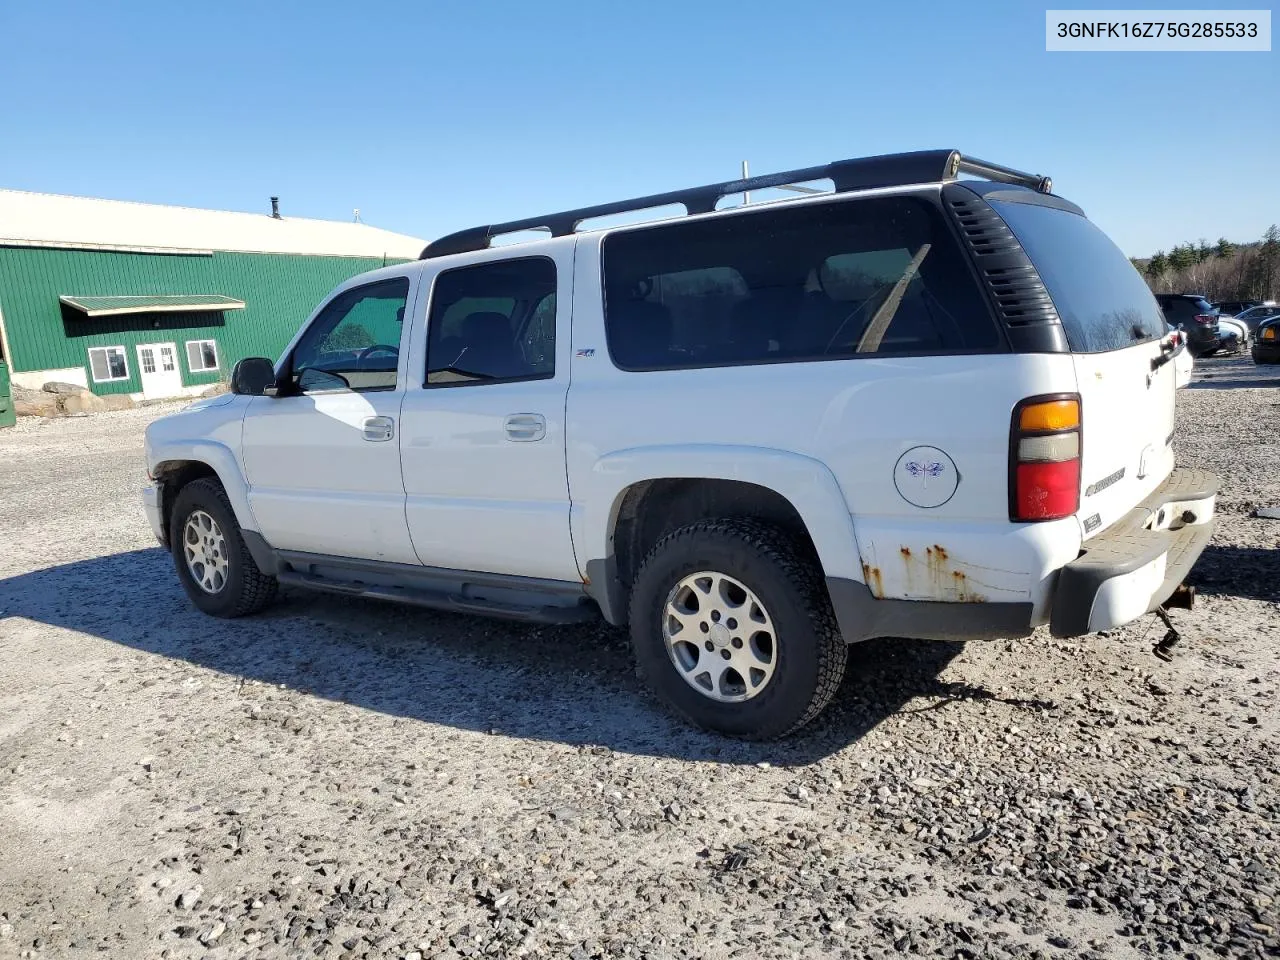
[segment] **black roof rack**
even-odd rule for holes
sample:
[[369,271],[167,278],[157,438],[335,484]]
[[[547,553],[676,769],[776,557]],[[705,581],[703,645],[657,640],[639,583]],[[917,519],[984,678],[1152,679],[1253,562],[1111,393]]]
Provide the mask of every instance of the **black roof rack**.
[[423,250],[420,260],[489,248],[492,237],[527,230],[549,230],[552,236],[571,235],[584,220],[676,204],[683,205],[687,215],[712,212],[723,196],[829,178],[836,192],[955,180],[962,172],[989,180],[1024,186],[1046,194],[1052,190],[1050,178],[963,156],[956,150],[931,150],[843,160],[824,165],[735,180],[565,211],[526,219],[469,228],[435,240]]

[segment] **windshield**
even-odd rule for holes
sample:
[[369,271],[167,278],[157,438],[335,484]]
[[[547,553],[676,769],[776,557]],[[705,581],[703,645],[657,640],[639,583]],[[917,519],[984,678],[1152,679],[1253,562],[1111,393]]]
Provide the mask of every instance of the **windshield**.
[[1121,349],[1162,335],[1164,327],[1161,311],[1146,283],[1115,244],[1087,218],[1068,211],[1036,204],[995,200],[991,203],[1021,242],[1040,275],[1060,317],[1073,352],[1099,352]]

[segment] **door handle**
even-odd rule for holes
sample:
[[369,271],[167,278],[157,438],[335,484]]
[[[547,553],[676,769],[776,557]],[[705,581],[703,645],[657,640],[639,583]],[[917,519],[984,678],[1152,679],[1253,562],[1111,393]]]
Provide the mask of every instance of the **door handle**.
[[546,422],[545,417],[539,414],[525,414],[509,414],[504,421],[504,428],[508,440],[527,442],[538,441],[544,438],[546,434]]
[[376,416],[378,417],[366,417],[362,422],[362,431],[363,439],[367,441],[378,442],[388,441],[394,438],[394,420],[389,417]]

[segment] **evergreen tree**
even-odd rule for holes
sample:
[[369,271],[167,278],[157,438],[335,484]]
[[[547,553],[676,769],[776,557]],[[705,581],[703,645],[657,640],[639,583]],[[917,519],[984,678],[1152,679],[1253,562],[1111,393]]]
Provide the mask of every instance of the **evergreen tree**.
[[1277,290],[1277,274],[1280,269],[1280,227],[1273,223],[1265,232],[1258,251],[1258,272],[1262,287],[1261,292],[1262,297],[1270,299],[1275,297]]
[[1146,266],[1146,273],[1147,277],[1154,280],[1158,280],[1168,272],[1169,268],[1169,262],[1163,250],[1157,252],[1148,262]]
[[1192,249],[1189,245],[1175,245],[1171,250],[1168,256],[1168,260],[1169,266],[1173,272],[1178,273],[1184,270],[1190,266],[1195,262]]
[[1224,237],[1218,239],[1215,249],[1215,256],[1219,259],[1229,259],[1235,254],[1236,246]]

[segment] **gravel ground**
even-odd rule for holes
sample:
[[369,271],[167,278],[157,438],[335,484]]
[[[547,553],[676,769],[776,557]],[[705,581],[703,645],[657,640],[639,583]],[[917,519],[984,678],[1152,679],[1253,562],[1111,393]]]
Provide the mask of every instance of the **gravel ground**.
[[1223,475],[1219,531],[1193,577],[1203,594],[1194,612],[1175,612],[1185,639],[1169,665],[1149,652],[1163,631],[1152,617],[1106,636],[965,645],[884,640],[855,647],[843,691],[819,723],[783,744],[748,745],[695,732],[670,719],[638,689],[623,636],[599,627],[550,630],[295,592],[261,617],[222,623],[192,610],[139,510],[142,426],[164,408],[35,423],[0,433],[0,959],[95,954],[130,957],[746,957],[1083,957],[1280,955],[1280,817],[1276,688],[1280,672],[1280,522],[1250,517],[1255,505],[1280,503],[1279,378],[1242,359],[1205,362],[1180,400],[1179,460]]

